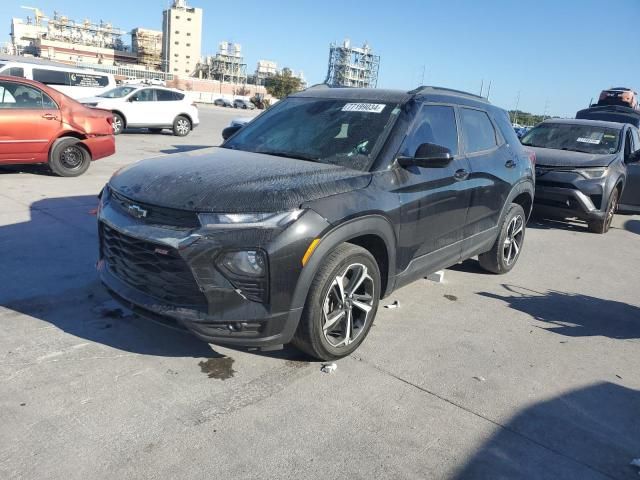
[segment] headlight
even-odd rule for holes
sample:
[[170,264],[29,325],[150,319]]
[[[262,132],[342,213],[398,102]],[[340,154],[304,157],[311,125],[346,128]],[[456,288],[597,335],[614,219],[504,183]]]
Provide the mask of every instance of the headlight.
[[250,250],[246,251],[237,251],[227,252],[220,255],[217,260],[217,264],[234,274],[242,276],[260,277],[264,276],[266,269],[266,261],[264,253],[258,250]]
[[579,173],[583,176],[588,179],[594,179],[601,178],[606,175],[608,169],[606,168],[595,168],[591,169],[582,169],[578,170],[578,174]]
[[296,220],[303,212],[303,210],[292,210],[292,211],[272,213],[228,213],[224,214],[220,213],[202,213],[198,214],[199,221],[203,227],[210,228],[236,228],[259,227],[266,228],[283,227]]

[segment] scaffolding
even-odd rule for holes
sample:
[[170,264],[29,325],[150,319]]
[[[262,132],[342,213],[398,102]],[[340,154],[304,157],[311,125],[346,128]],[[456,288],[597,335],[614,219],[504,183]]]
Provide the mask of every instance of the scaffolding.
[[140,64],[155,69],[160,69],[162,62],[162,32],[140,28],[136,28],[131,31],[132,45],[132,50],[136,53],[138,64]]
[[330,44],[330,51],[328,68],[325,83],[332,86],[370,88],[376,88],[380,61],[380,56],[373,54],[369,45],[365,43],[362,48],[352,47],[348,38],[341,45],[334,43]]
[[241,45],[228,42],[220,42],[218,53],[214,56],[206,56],[203,61],[196,66],[196,71],[194,75],[202,78],[215,80],[226,83],[239,84],[247,84],[247,65],[244,61],[241,51]]

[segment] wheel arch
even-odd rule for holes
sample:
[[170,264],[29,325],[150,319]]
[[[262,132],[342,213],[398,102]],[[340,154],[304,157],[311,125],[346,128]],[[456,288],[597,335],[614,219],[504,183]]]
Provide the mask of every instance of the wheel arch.
[[59,142],[68,138],[74,138],[79,140],[80,145],[87,153],[90,157],[90,159],[93,159],[93,153],[83,141],[88,137],[78,132],[72,131],[68,131],[62,133],[58,136],[50,143],[47,156],[47,163],[51,162],[51,155],[55,147]]
[[381,274],[381,298],[391,293],[395,282],[396,236],[392,225],[388,219],[381,215],[367,215],[367,216],[349,220],[334,227],[321,237],[317,247],[302,270],[293,295],[291,309],[302,308],[306,301],[309,289],[318,269],[328,254],[338,245],[345,243],[349,243],[363,247],[370,252],[378,264]]
[[191,125],[192,129],[193,127],[193,120],[191,115],[183,112],[184,113],[179,113],[175,116],[174,121],[174,123],[176,119],[181,116],[186,117],[189,121]]
[[509,206],[513,203],[519,204],[524,209],[527,219],[530,217],[533,207],[535,191],[533,184],[528,181],[521,181],[512,188],[503,207],[500,217],[501,222]]

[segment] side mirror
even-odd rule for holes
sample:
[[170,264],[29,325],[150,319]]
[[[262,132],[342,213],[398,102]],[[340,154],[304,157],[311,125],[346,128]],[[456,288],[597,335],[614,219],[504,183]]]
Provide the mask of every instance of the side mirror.
[[448,148],[440,145],[428,143],[424,143],[419,146],[416,151],[414,157],[399,157],[397,160],[402,167],[415,166],[426,168],[442,168],[447,166],[452,161],[454,157]]
[[235,126],[230,126],[223,129],[222,134],[223,139],[226,140],[232,136],[238,131],[242,128],[242,125],[233,125]]
[[137,97],[135,96],[131,96],[133,97],[130,97],[128,101],[130,102],[134,102],[137,101]]

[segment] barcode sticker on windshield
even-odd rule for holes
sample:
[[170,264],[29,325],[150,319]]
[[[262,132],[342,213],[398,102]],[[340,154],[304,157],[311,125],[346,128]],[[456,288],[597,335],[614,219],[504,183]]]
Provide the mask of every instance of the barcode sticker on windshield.
[[381,113],[386,105],[384,104],[360,103],[348,103],[343,106],[342,111],[347,112],[354,112],[377,113]]
[[581,137],[577,139],[577,142],[592,144],[600,144],[601,140],[599,139],[587,138]]

